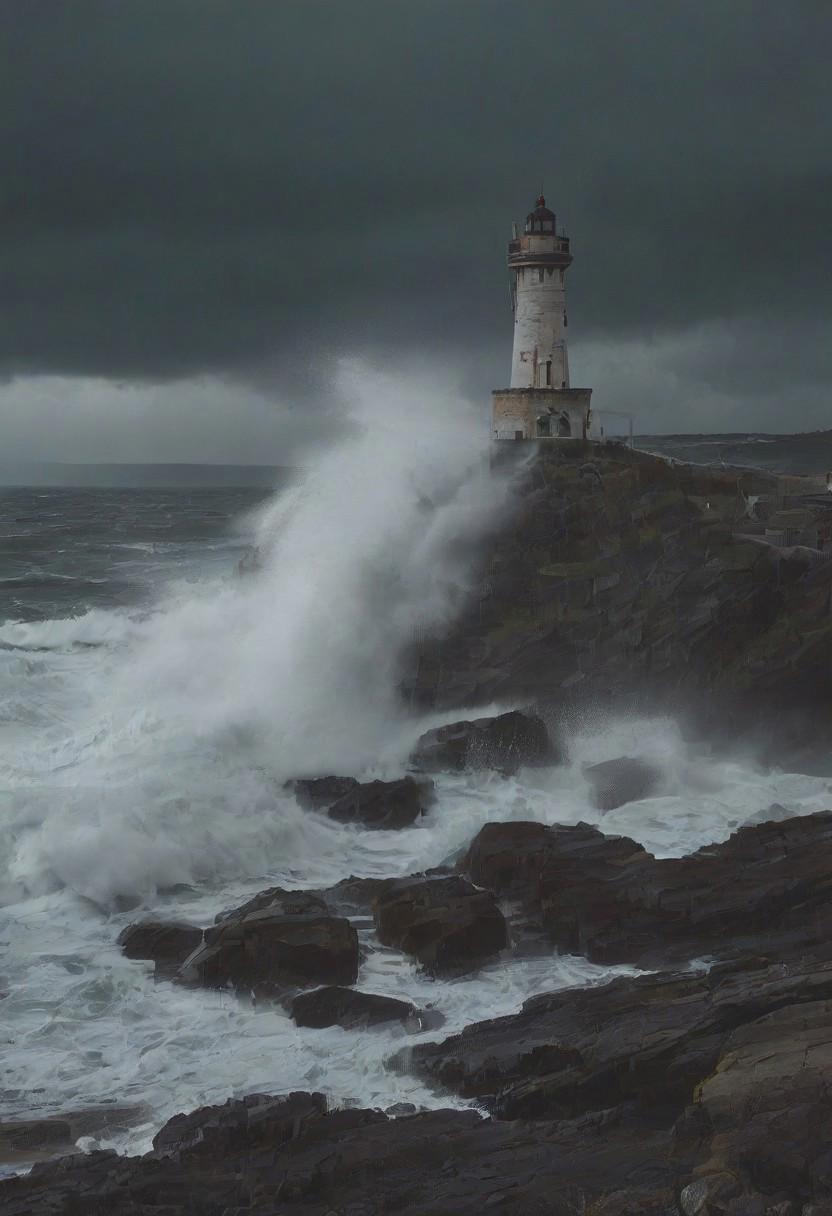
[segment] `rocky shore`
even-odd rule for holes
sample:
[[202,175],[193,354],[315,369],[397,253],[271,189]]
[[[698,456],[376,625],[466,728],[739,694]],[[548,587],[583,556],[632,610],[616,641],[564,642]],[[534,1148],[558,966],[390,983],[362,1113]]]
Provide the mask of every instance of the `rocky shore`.
[[[138,920],[118,940],[127,958],[152,961],[159,983],[218,989],[279,1004],[299,1027],[339,1026],[364,1035],[391,1021],[420,1038],[390,1054],[388,1069],[415,1074],[456,1109],[330,1107],[322,1093],[252,1094],[174,1117],[142,1158],[102,1151],[41,1160],[29,1174],[0,1182],[1,1216],[186,1216],[471,1216],[492,1212],[526,1216],[832,1216],[832,811],[788,817],[774,806],[724,841],[679,858],[657,858],[635,841],[588,824],[553,826],[518,819],[488,824],[447,865],[403,878],[351,878],[326,889],[293,891],[273,886],[206,924]],[[479,594],[448,636],[415,646],[402,688],[414,704],[448,707],[499,701],[523,707],[497,716],[464,718],[423,735],[404,777],[383,783],[325,774],[291,784],[303,813],[327,817],[358,831],[397,831],[442,808],[436,805],[435,774],[483,769],[506,775],[565,762],[561,723],[580,703],[687,695],[718,714],[812,711],[815,732],[828,732],[832,702],[832,556],[820,547],[827,509],[793,479],[725,470],[696,470],[618,448],[589,453],[551,446],[516,472],[523,482],[515,512],[488,549]],[[373,992],[361,979],[366,951],[379,947],[400,952],[430,975],[464,979],[489,963],[560,952],[630,969],[605,983],[536,994],[516,1012],[443,1035],[443,1009]],[[643,756],[623,756],[586,770],[596,807],[603,812],[651,794],[657,776]],[[815,521],[815,547],[766,540],[765,524],[798,497]],[[0,1126],[0,1138],[25,1155],[27,1142],[50,1146],[46,1122]],[[54,1134],[56,1151],[66,1151],[74,1138],[68,1117]]]
[[442,636],[419,638],[410,655],[402,690],[414,704],[445,709],[494,702],[545,706],[551,719],[592,706],[670,706],[713,728],[716,714],[737,731],[764,731],[776,746],[801,744],[824,721],[818,737],[827,739],[832,710],[832,668],[832,502],[822,478],[780,475],[758,470],[684,464],[616,445],[542,444],[531,463],[506,444],[498,463],[516,463],[513,506],[485,551],[469,607]]

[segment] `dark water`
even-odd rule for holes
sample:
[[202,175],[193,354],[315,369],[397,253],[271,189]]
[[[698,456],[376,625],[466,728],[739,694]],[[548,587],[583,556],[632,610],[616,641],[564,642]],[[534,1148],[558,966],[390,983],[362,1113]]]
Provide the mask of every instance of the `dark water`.
[[721,463],[754,467],[778,473],[819,474],[832,470],[832,431],[828,431],[782,435],[758,433],[639,436],[635,441],[637,446],[694,463]]
[[267,489],[252,487],[208,488],[34,488],[0,488],[0,620],[40,620],[81,614],[93,608],[128,606],[154,596],[173,571],[186,578],[191,569],[238,561],[248,542],[243,518],[269,495]]

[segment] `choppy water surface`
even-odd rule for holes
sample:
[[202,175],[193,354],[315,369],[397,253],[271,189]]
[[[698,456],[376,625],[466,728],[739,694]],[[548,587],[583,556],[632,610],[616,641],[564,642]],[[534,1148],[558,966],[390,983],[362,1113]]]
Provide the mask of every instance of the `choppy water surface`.
[[[154,981],[149,965],[123,960],[114,942],[123,926],[145,912],[202,922],[267,885],[320,886],[354,875],[402,875],[448,859],[488,820],[533,818],[547,823],[602,822],[606,831],[627,833],[661,855],[679,855],[728,833],[775,802],[795,814],[832,805],[832,778],[768,770],[750,756],[716,759],[684,739],[672,720],[589,721],[570,738],[568,764],[507,779],[496,775],[441,777],[436,806],[417,828],[368,834],[301,811],[282,788],[287,777],[329,772],[370,776],[400,775],[413,740],[432,720],[415,721],[396,703],[397,653],[415,630],[440,623],[455,611],[471,574],[465,559],[508,491],[486,473],[477,418],[460,403],[432,393],[430,410],[400,386],[352,372],[347,384],[358,423],[356,434],[272,500],[257,491],[0,490],[0,993],[0,1113],[6,1117],[53,1113],[110,1101],[145,1105],[147,1116],[117,1147],[143,1147],[162,1121],[176,1111],[252,1090],[321,1089],[337,1099],[385,1106],[403,1099],[435,1106],[453,1101],[383,1067],[386,1056],[409,1039],[398,1028],[366,1032],[299,1030],[279,1008],[249,1005],[224,993],[191,991]],[[610,975],[581,959],[555,957],[496,964],[465,980],[431,981],[393,950],[374,950],[361,968],[360,986],[441,1008],[450,1034],[472,1021],[515,1011],[533,993]],[[623,754],[649,755],[664,773],[659,794],[601,817],[590,805],[581,765]],[[235,565],[253,539],[265,555],[261,573],[240,579]],[[417,436],[404,423],[419,408],[423,424]]]

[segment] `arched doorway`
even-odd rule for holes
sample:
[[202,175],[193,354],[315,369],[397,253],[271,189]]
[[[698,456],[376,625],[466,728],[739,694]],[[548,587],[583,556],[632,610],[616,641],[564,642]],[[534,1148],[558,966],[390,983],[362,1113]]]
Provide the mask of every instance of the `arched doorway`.
[[557,424],[557,437],[562,438],[571,437],[572,434],[570,418],[568,412],[564,410],[559,416]]

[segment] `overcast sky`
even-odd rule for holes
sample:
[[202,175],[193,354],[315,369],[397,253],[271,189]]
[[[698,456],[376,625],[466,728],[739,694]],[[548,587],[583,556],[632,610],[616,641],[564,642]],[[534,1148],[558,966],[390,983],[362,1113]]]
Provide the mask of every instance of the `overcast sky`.
[[572,237],[575,260],[567,278],[572,382],[594,386],[596,405],[635,411],[640,431],[763,429],[789,431],[832,426],[830,323],[832,311],[832,4],[820,0],[270,0],[0,0],[3,71],[0,84],[0,427],[4,459],[286,461],[340,421],[329,384],[333,359],[358,352],[387,367],[441,367],[487,410],[489,390],[508,382],[512,334],[504,256],[512,219],[522,220],[540,187]]

